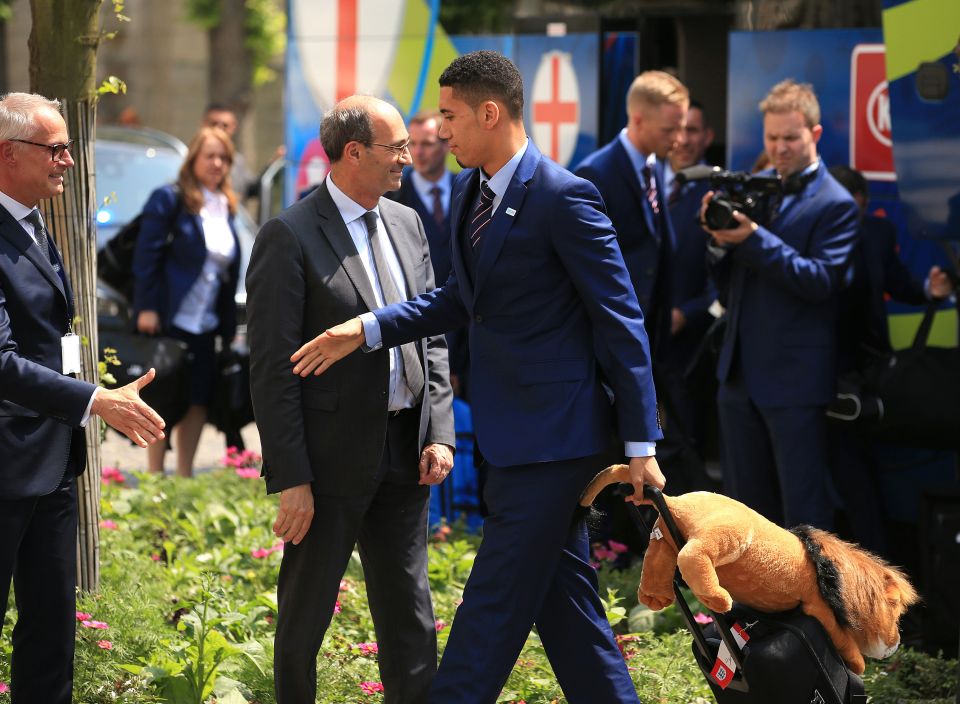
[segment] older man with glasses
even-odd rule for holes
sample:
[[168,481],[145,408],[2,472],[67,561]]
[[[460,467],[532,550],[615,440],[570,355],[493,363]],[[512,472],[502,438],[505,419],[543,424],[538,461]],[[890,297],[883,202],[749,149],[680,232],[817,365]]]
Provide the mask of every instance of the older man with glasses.
[[76,622],[75,601],[77,511],[76,476],[84,471],[86,461],[85,424],[95,414],[143,447],[163,438],[163,420],[139,399],[138,391],[155,376],[153,370],[125,388],[107,391],[74,377],[80,370],[79,336],[73,332],[74,298],[62,258],[37,207],[40,201],[61,195],[65,173],[73,164],[67,130],[57,102],[38,95],[11,93],[0,98],[0,613],[5,612],[11,579],[15,585],[18,620],[13,632],[13,652],[11,660],[12,701],[18,704],[64,704],[72,701],[73,661]]
[[320,140],[331,161],[331,172],[316,190],[264,225],[256,240],[247,277],[252,396],[262,442],[267,491],[281,494],[274,532],[286,542],[279,578],[274,665],[277,699],[280,704],[313,704],[316,694],[316,659],[335,607],[339,585],[355,544],[359,547],[379,649],[378,660],[387,703],[423,703],[437,667],[437,641],[427,573],[426,540],[430,485],[442,482],[452,467],[452,448],[455,444],[445,344],[442,336],[366,355],[322,378],[302,379],[292,373],[291,356],[301,344],[342,319],[433,290],[434,281],[424,229],[415,211],[381,196],[399,187],[402,168],[410,163],[409,140],[402,118],[392,106],[373,97],[355,96],[338,103],[321,121]]

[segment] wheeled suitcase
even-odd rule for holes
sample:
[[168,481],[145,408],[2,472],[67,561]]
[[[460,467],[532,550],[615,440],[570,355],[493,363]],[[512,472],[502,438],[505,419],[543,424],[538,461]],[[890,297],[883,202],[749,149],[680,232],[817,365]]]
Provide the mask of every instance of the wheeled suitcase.
[[[714,621],[704,627],[697,623],[681,589],[679,578],[675,573],[673,583],[677,604],[694,639],[693,654],[719,704],[866,704],[862,679],[847,668],[820,622],[797,609],[779,613],[762,613],[738,604],[726,615],[707,610]],[[644,493],[657,509],[679,549],[685,544],[659,489],[647,486]],[[640,530],[650,533],[636,505],[628,504],[632,518]],[[630,494],[633,487],[621,484],[621,493]]]

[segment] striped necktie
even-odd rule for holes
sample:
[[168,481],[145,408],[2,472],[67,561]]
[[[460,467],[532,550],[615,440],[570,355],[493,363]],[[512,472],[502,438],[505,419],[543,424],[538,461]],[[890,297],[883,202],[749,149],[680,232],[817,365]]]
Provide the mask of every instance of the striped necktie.
[[473,211],[470,226],[470,240],[472,248],[476,249],[481,237],[483,230],[492,218],[493,207],[493,203],[495,196],[494,192],[488,186],[486,181],[481,181],[479,198],[476,206]]
[[647,199],[654,213],[659,215],[660,209],[658,197],[658,193],[654,179],[652,170],[649,164],[644,164],[642,171]]

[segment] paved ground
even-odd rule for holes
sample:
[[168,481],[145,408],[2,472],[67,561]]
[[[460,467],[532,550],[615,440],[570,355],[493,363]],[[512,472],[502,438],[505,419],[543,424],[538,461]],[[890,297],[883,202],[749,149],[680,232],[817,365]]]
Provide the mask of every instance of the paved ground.
[[[147,462],[146,451],[133,445],[123,436],[112,430],[108,430],[106,438],[102,446],[102,466],[112,466],[127,471],[141,471],[146,469]],[[202,434],[195,461],[195,471],[204,471],[220,465],[220,460],[225,454],[225,442],[224,435],[220,433],[211,425],[206,425]],[[260,452],[260,440],[256,425],[252,423],[246,426],[242,432],[246,448]],[[167,474],[172,474],[175,467],[175,455],[168,450],[165,463]]]

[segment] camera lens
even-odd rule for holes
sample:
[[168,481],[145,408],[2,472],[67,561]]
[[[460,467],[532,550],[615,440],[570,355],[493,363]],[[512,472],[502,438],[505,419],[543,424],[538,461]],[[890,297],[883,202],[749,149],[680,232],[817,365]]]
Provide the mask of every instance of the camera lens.
[[707,205],[704,215],[704,219],[708,228],[712,230],[733,229],[738,225],[737,221],[733,218],[733,214],[735,207],[732,202],[721,196],[715,196]]

